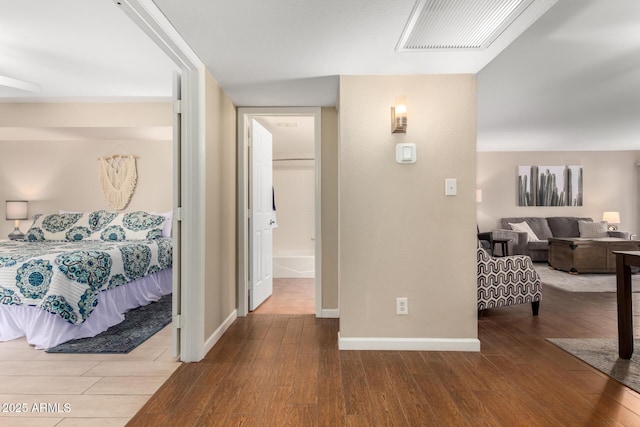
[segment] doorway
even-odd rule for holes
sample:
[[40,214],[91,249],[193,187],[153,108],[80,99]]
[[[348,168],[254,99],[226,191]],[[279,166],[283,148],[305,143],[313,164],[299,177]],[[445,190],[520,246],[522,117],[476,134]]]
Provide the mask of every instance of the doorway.
[[[315,314],[315,171],[314,116],[275,116],[260,116],[255,119],[272,135],[272,160],[270,165],[272,180],[270,207],[272,211],[272,253],[273,291],[271,297],[253,311],[257,313],[268,314]],[[255,194],[255,182],[250,178],[250,192]],[[252,217],[255,217],[255,209],[251,209]],[[254,282],[250,276],[250,289]],[[253,302],[250,294],[250,307]],[[256,161],[254,156],[252,163]]]
[[204,240],[201,231],[204,227],[204,221],[202,195],[204,183],[201,178],[205,169],[204,159],[200,154],[204,116],[201,108],[203,93],[203,64],[155,5],[144,0],[128,0],[117,3],[130,17],[167,55],[180,69],[180,82],[175,84],[179,87],[182,100],[173,104],[174,112],[179,114],[179,126],[174,123],[174,131],[179,133],[180,143],[174,144],[174,204],[173,208],[174,240],[180,247],[178,253],[174,253],[174,284],[182,283],[174,296],[173,313],[174,326],[181,330],[173,336],[174,352],[180,353],[180,360],[184,362],[200,361],[204,357],[206,344],[203,339],[204,335],[204,306],[201,301],[204,290],[204,263],[201,256]]
[[273,179],[272,200],[274,209],[273,254],[274,289],[276,293],[285,287],[299,298],[297,304],[309,298],[305,296],[311,286],[313,310],[318,318],[322,312],[321,248],[320,183],[320,108],[293,107],[289,108],[240,108],[238,112],[238,264],[238,316],[246,316],[249,311],[249,297],[252,284],[251,267],[255,256],[250,253],[252,231],[251,222],[251,153],[250,130],[252,121],[256,120],[273,135]]

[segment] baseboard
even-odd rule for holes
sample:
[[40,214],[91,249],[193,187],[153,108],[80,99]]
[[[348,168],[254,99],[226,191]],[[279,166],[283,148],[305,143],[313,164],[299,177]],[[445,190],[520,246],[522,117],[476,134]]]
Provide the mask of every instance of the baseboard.
[[233,311],[205,342],[204,355],[208,353],[218,341],[224,333],[231,325],[237,318],[237,311],[235,308]]
[[340,313],[339,309],[322,309],[321,312],[321,318],[339,318]]
[[480,352],[480,342],[478,339],[434,338],[388,338],[384,337],[342,338],[338,332],[338,342],[339,350],[384,350],[407,351],[449,351]]
[[273,256],[273,278],[315,278],[315,256]]

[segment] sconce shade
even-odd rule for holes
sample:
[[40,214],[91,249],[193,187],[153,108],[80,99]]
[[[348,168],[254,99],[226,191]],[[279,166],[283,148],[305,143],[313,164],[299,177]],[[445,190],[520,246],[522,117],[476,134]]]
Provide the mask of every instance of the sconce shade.
[[391,108],[391,121],[392,133],[406,133],[407,123],[407,111],[406,96],[400,96],[395,99],[395,106]]
[[619,224],[620,222],[620,216],[619,212],[604,212],[602,218],[602,220],[612,224]]
[[480,189],[476,189],[476,202],[478,203],[482,202],[482,190]]
[[10,201],[6,201],[6,220],[24,220],[28,219],[28,201],[20,201],[12,200]]

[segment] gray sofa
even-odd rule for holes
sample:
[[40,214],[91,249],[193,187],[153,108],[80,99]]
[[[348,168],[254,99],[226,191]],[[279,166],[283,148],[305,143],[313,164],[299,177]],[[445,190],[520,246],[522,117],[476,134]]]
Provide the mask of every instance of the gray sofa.
[[[590,218],[570,217],[511,217],[511,218],[500,218],[500,229],[493,231],[493,237],[500,238],[512,239],[509,243],[509,251],[511,255],[517,254],[530,256],[533,261],[548,261],[548,243],[547,239],[551,237],[560,238],[575,238],[580,237],[578,221],[594,221]],[[529,241],[527,232],[518,232],[511,229],[509,223],[520,223],[526,221],[532,230],[540,240],[538,241]],[[623,231],[608,231],[608,236],[613,237],[629,239],[631,233]]]

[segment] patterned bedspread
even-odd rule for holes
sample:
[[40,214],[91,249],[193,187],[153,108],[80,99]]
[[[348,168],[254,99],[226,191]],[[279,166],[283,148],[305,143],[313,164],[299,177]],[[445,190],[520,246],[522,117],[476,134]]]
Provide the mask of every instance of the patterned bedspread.
[[88,318],[98,302],[97,296],[100,291],[116,287],[155,272],[172,267],[172,242],[170,238],[159,238],[150,240],[110,242],[94,240],[73,242],[69,241],[11,242],[0,242],[0,303],[8,305],[26,305],[39,307],[46,311],[56,314],[73,324],[79,324]]

